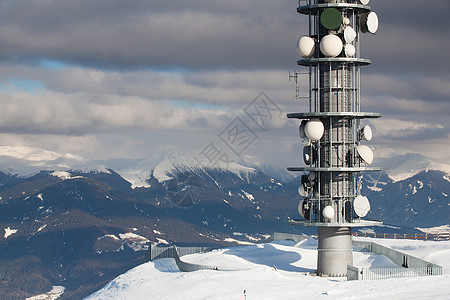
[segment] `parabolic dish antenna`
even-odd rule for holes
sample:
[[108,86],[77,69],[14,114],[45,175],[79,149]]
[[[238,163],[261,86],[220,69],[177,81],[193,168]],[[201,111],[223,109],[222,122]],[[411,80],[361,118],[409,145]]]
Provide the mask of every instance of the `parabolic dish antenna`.
[[306,120],[302,120],[302,121],[299,127],[299,135],[301,139],[305,138],[306,137],[305,132],[305,126],[307,121]]
[[364,5],[366,5],[371,1],[369,0],[359,0],[360,3]]
[[331,34],[324,37],[323,37],[320,43],[320,51],[327,57],[335,57],[339,55],[342,51],[343,45],[342,41],[338,36]]
[[327,29],[332,30],[338,28],[342,23],[342,15],[340,11],[338,9],[334,8],[326,8],[322,13],[320,17],[321,24]]
[[375,12],[371,12],[369,13],[365,13],[361,15],[360,20],[360,27],[362,32],[365,33],[369,33],[374,34],[377,32],[379,23],[378,17],[376,13]]
[[322,122],[318,119],[311,119],[306,123],[305,128],[305,133],[308,138],[313,141],[317,141],[321,139],[323,135],[324,131],[324,126]]
[[356,214],[360,217],[365,217],[368,213],[370,210],[370,204],[368,198],[364,196],[359,195],[354,199],[353,204],[354,210]]
[[303,148],[303,159],[305,164],[307,165],[314,164],[315,160],[313,153],[312,147],[311,146],[307,146]]
[[347,17],[344,17],[342,21],[343,24],[345,25],[349,25],[351,20]]
[[372,130],[370,126],[369,125],[365,125],[361,130],[361,136],[364,140],[369,141],[371,141],[373,136]]
[[367,146],[364,145],[360,145],[356,147],[358,154],[364,162],[370,165],[373,161],[374,156],[372,150]]
[[346,44],[344,48],[345,53],[346,57],[352,57],[354,56],[356,52],[356,47],[351,44]]
[[308,58],[310,57],[314,54],[315,48],[315,42],[313,38],[306,36],[304,36],[300,38],[297,43],[297,50],[300,55],[304,58]]
[[307,195],[305,190],[303,186],[303,184],[300,184],[299,188],[298,189],[298,194],[303,197],[306,197]]
[[329,220],[333,218],[334,216],[334,210],[332,206],[327,206],[323,209],[322,213],[325,218]]
[[346,43],[352,43],[355,39],[357,35],[356,31],[351,27],[349,26],[344,29],[344,39]]
[[300,202],[298,206],[298,211],[299,213],[304,219],[309,220],[309,209],[307,207],[307,198],[306,198],[301,201]]

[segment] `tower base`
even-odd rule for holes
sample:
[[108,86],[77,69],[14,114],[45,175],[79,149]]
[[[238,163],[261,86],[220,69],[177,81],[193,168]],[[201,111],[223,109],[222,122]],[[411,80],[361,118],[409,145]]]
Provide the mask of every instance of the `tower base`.
[[353,265],[352,249],[351,228],[349,227],[318,227],[318,255],[317,272],[319,276],[339,277],[343,277],[347,276],[347,265]]

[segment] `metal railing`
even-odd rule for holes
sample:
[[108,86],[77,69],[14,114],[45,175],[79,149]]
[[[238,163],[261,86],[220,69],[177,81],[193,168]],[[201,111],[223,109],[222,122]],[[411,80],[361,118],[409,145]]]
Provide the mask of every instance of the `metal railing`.
[[297,234],[291,234],[274,232],[271,236],[268,241],[288,240],[291,240],[297,243],[304,240],[308,239],[310,236],[302,234],[301,235]]
[[392,233],[394,234],[382,233],[358,233],[356,232],[352,235],[358,237],[375,238],[398,239],[424,240],[433,240],[437,241],[450,240],[450,233],[446,232],[434,234],[400,234]]
[[442,275],[443,271],[443,267],[427,261],[390,248],[373,242],[359,241],[353,241],[353,250],[363,252],[372,252],[376,254],[385,256],[399,267],[387,268],[359,268],[352,266],[347,266],[347,280],[369,280],[380,279],[399,278],[425,276],[429,276]]
[[[174,246],[158,246],[150,245],[148,250],[147,261],[151,261],[166,258],[174,258],[173,250]],[[219,248],[211,247],[177,247],[177,252],[180,257],[187,255],[198,253],[206,253]]]
[[401,267],[393,268],[361,268],[361,280],[375,280],[380,279],[401,278],[414,277],[425,276],[442,275],[442,267],[430,266],[431,267],[413,268],[405,268]]
[[[372,252],[379,255],[384,255],[399,267],[383,268],[359,268],[347,265],[347,280],[368,280],[428,276],[443,275],[443,267],[438,265],[373,242],[361,241],[353,241],[353,251],[366,252]],[[174,258],[180,271],[189,272],[200,270],[235,271],[243,271],[252,269],[252,267],[231,267],[225,266],[203,265],[185,262],[181,260],[181,256],[199,253],[203,253],[218,249],[213,247],[175,247],[177,246],[163,247],[150,245],[147,254],[147,260],[152,261],[165,258]],[[284,234],[275,232],[269,240],[291,240],[298,242],[308,238],[306,235]],[[316,247],[307,247],[311,249]]]
[[191,272],[201,270],[229,271],[244,271],[252,269],[251,267],[230,267],[226,266],[206,265],[185,262],[181,260],[181,256],[198,253],[203,253],[211,251],[217,249],[212,247],[178,247],[174,246],[166,247],[159,247],[150,245],[148,252],[148,260],[153,261],[165,258],[173,258],[175,261],[180,271],[185,272]]

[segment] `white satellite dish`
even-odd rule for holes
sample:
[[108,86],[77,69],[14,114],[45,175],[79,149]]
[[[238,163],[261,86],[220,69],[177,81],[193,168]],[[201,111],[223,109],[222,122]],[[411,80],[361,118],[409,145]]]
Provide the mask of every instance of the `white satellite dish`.
[[298,194],[303,197],[306,197],[307,195],[307,194],[304,188],[303,184],[300,184],[299,188],[298,189]]
[[303,159],[305,164],[307,165],[314,164],[315,160],[315,159],[311,145],[310,145],[303,148]]
[[307,121],[305,120],[303,120],[300,125],[299,128],[299,135],[301,139],[305,138],[306,137],[304,128]]
[[347,26],[348,25],[349,25],[351,21],[350,20],[348,17],[344,17],[342,23]]
[[353,27],[348,26],[344,29],[344,39],[346,43],[352,43],[355,39],[357,35],[356,31],[352,28]]
[[359,0],[360,3],[364,5],[366,5],[371,1],[369,0]]
[[298,211],[300,215],[304,218],[303,202],[305,200],[302,200],[298,205]]
[[309,176],[305,174],[301,176],[301,184],[305,187],[311,187],[312,181],[311,183]]
[[304,198],[298,205],[298,211],[301,216],[305,219],[308,220],[309,218],[309,209],[307,207],[307,198]]
[[346,57],[352,57],[354,56],[356,52],[356,47],[351,44],[346,44],[344,49]]
[[312,141],[317,141],[321,139],[323,135],[324,131],[324,126],[322,122],[318,119],[311,119],[306,123],[305,128],[305,133],[308,138]]
[[308,58],[312,56],[314,54],[315,48],[315,42],[313,38],[306,36],[302,36],[298,41],[297,46],[297,50],[300,55],[304,58]]
[[365,33],[369,33],[374,34],[377,32],[379,23],[378,17],[376,13],[375,12],[371,12],[369,13],[365,13],[361,15],[360,20],[360,27],[362,32]]
[[356,147],[356,148],[359,155],[364,162],[370,165],[373,161],[374,156],[372,151],[368,146],[362,145],[360,145]]
[[367,141],[371,141],[373,136],[372,130],[370,126],[369,125],[365,125],[361,130],[360,132],[361,136],[361,138]]
[[334,211],[333,207],[328,205],[329,206],[327,206],[323,209],[322,213],[325,218],[326,219],[330,220],[331,219],[334,217]]
[[320,51],[327,57],[335,57],[339,55],[342,52],[343,46],[342,40],[337,36],[332,34],[323,37],[320,43]]
[[370,210],[370,204],[368,198],[364,196],[359,195],[354,199],[353,204],[354,210],[356,214],[360,217],[365,217],[368,213]]

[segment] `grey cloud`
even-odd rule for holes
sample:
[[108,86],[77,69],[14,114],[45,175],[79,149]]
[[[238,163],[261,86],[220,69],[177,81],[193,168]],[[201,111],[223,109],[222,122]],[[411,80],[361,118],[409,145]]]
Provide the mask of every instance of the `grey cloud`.
[[438,121],[446,124],[450,124],[450,121],[448,115],[450,111],[450,104],[444,102],[431,104],[424,100],[416,99],[398,98],[390,96],[385,96],[366,99],[362,106],[365,111],[373,111],[382,113],[384,117],[410,121],[410,120],[414,120],[431,123]]
[[445,140],[449,138],[449,134],[450,126],[434,126],[430,124],[432,126],[425,128],[413,129],[397,130],[393,129],[387,134],[380,136],[379,139],[386,141],[388,140],[396,142],[405,141],[418,142],[418,141],[422,142],[426,142],[432,140],[442,139]]
[[104,95],[95,101],[107,99],[106,95],[113,95],[144,98],[149,100],[158,101],[182,100],[190,103],[199,105],[204,104],[242,109],[249,103],[262,91],[269,91],[278,103],[286,103],[290,101],[286,94],[293,86],[287,81],[287,71],[254,70],[250,71],[242,70],[233,72],[227,71],[202,71],[180,72],[141,70],[137,70],[117,72],[112,70],[101,70],[88,68],[70,67],[57,70],[48,70],[37,67],[10,65],[0,65],[0,80],[6,80],[10,78],[24,78],[40,82],[51,91],[67,93],[76,93],[81,92],[92,95]]
[[[108,0],[32,1],[24,0],[0,1],[0,62],[0,78],[28,78],[42,82],[48,90],[32,94],[13,92],[0,94],[0,130],[6,138],[2,142],[39,144],[94,153],[103,153],[114,144],[115,156],[168,148],[198,148],[198,140],[209,142],[261,91],[265,91],[288,112],[307,111],[306,101],[293,101],[288,97],[294,88],[288,84],[287,72],[294,69],[307,70],[296,66],[297,54],[294,46],[299,36],[307,33],[307,18],[296,13],[297,1],[283,0],[219,0],[215,1],[197,0],[176,1],[158,0]],[[425,148],[416,139],[428,137],[434,141],[449,128],[449,79],[450,60],[444,59],[450,48],[447,30],[450,26],[448,0],[421,1],[417,0],[372,0],[370,4],[380,17],[380,29],[376,35],[363,35],[362,48],[363,57],[371,59],[373,64],[362,69],[362,110],[382,112],[384,117],[377,126],[386,146],[398,150],[396,140],[401,138],[408,151]],[[273,144],[281,145],[282,157],[291,158],[299,155],[291,150],[299,144],[295,119],[277,123],[251,151],[261,152],[264,157],[274,156]],[[26,63],[39,61],[42,57],[76,64],[60,70],[47,70]],[[175,107],[169,104],[174,99],[187,104]],[[127,142],[127,147],[116,147],[117,140]],[[442,128],[436,127],[436,121],[442,122]],[[403,127],[398,127],[392,120],[397,120]]]
[[[231,1],[220,0],[216,1],[197,0],[179,1],[132,1],[106,0],[92,1],[82,0],[60,1],[55,0],[39,1],[16,0],[0,2],[0,56],[4,59],[35,59],[43,57],[93,66],[128,68],[144,68],[149,66],[163,69],[178,68],[200,69],[223,68],[243,69],[250,68],[293,68],[298,57],[294,45],[299,36],[307,33],[307,18],[296,13],[296,2],[286,0],[276,1],[263,0]],[[450,50],[450,42],[446,37],[450,25],[448,0],[433,0],[433,4],[417,0],[377,1],[369,3],[380,16],[380,29],[376,36],[363,35],[362,54],[373,61],[373,66],[366,72],[391,71],[396,73],[421,72],[446,74],[450,64],[443,56]]]
[[170,130],[177,130],[182,129],[186,131],[204,128],[206,120],[208,128],[218,128],[223,125],[226,112],[212,110],[175,107],[167,103],[152,101],[136,97],[104,95],[91,95],[83,93],[66,94],[47,91],[43,91],[35,94],[30,94],[19,92],[0,93],[1,97],[0,104],[0,132],[23,134],[45,134],[82,135],[113,132],[119,134],[135,131]]
[[[95,5],[90,1],[77,1],[52,1],[38,2],[18,1],[3,3],[0,15],[0,52],[4,59],[15,57],[30,59],[44,57],[89,65],[112,67],[138,68],[149,66],[160,68],[180,67],[185,68],[206,68],[229,67],[239,68],[261,66],[270,67],[276,66],[285,61],[289,53],[294,54],[295,37],[289,38],[285,33],[286,29],[292,33],[293,29],[288,26],[289,18],[282,18],[288,15],[295,15],[295,6],[290,10],[285,11],[289,2],[285,0],[276,4],[268,1],[247,1],[243,3],[223,1],[214,2],[196,1],[177,1],[167,4],[167,1],[99,1]],[[286,44],[293,47],[286,48]]]
[[450,25],[450,6],[448,0],[436,0],[430,1],[410,0],[382,1],[370,1],[371,8],[378,13],[380,22],[379,30],[375,36],[367,35],[362,35],[362,50],[365,56],[373,61],[373,65],[366,72],[387,72],[403,74],[411,74],[411,72],[445,75],[450,67],[450,61],[444,57],[450,50],[450,42],[448,38],[448,29]]
[[364,74],[362,81],[362,88],[365,96],[382,97],[386,97],[393,96],[412,99],[424,99],[428,102],[443,103],[447,103],[450,92],[450,76],[442,76],[438,77],[434,76],[425,76],[418,74],[414,76],[410,75],[403,76],[399,76],[383,74]]

